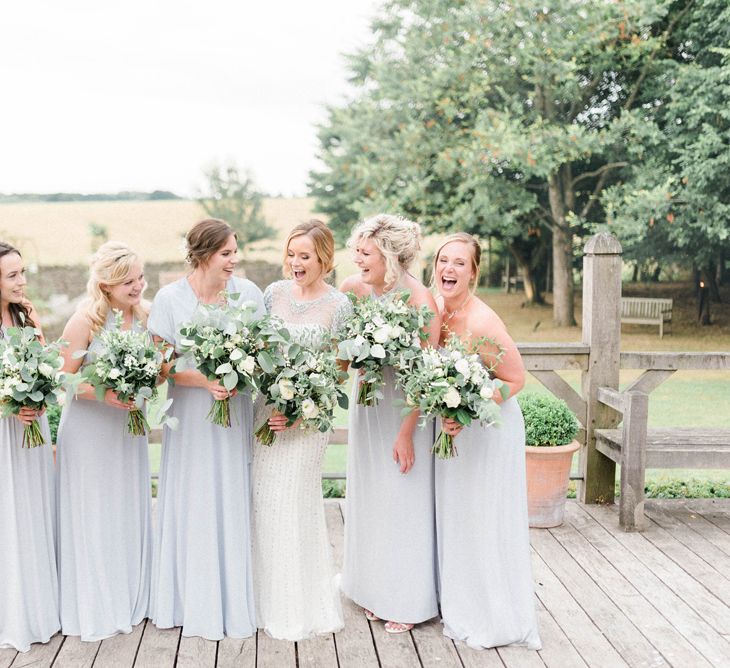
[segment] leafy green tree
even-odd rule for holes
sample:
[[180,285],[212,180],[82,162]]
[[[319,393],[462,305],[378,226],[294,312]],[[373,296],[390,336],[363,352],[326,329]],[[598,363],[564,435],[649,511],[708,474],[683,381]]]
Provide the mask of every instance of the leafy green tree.
[[239,248],[243,249],[251,243],[256,241],[275,237],[276,232],[266,221],[262,212],[263,196],[256,188],[252,175],[248,172],[241,174],[237,166],[232,163],[225,166],[216,164],[204,171],[207,184],[206,191],[197,199],[208,215],[228,222],[237,234]]
[[[501,238],[511,247],[528,247],[531,254],[514,254],[524,271],[544,261],[545,242],[551,242],[554,294],[554,319],[558,325],[574,325],[573,257],[580,237],[606,219],[599,197],[606,187],[620,180],[631,163],[624,139],[629,132],[640,134],[644,122],[639,95],[659,72],[660,55],[675,26],[667,17],[671,5],[665,0],[633,0],[622,2],[597,2],[586,0],[390,0],[373,26],[374,44],[351,57],[350,70],[357,93],[346,106],[333,110],[320,133],[322,169],[312,173],[310,186],[320,208],[332,216],[334,224],[351,225],[355,217],[380,209],[394,209],[416,217],[431,231],[460,229]],[[533,284],[531,298],[539,300],[539,292]]]
[[667,41],[662,64],[662,75],[645,91],[642,108],[645,118],[639,133],[635,127],[626,138],[631,159],[630,178],[607,189],[602,198],[608,214],[608,228],[621,239],[627,257],[638,260],[673,261],[700,269],[718,300],[720,295],[715,280],[718,265],[730,254],[730,62],[730,6],[724,0],[697,0],[681,4],[672,38]]

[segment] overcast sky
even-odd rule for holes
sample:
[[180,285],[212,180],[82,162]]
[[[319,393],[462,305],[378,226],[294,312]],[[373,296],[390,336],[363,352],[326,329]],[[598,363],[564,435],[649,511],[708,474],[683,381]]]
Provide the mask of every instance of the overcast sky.
[[127,0],[113,4],[96,0],[4,1],[0,14],[0,192],[113,192],[121,190],[171,190],[183,195],[194,195],[204,165],[231,158],[253,170],[260,188],[272,193],[305,194],[308,170],[315,166],[316,139],[315,124],[324,119],[323,104],[340,101],[347,88],[343,55],[369,43],[369,24],[379,4],[377,0],[315,0],[299,1],[209,0],[200,3],[183,0]]

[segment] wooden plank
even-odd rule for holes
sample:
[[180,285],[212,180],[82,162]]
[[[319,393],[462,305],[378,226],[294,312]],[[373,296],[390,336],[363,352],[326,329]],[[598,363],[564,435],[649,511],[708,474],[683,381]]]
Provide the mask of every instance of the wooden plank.
[[590,352],[590,346],[584,343],[576,342],[561,343],[549,342],[538,343],[532,342],[520,342],[516,344],[522,357],[538,357],[548,355],[579,356],[587,356]]
[[[584,609],[571,594],[563,583],[533,547],[532,556],[532,568],[535,581],[537,594],[540,600],[564,633],[569,637],[580,656],[591,668],[614,668],[627,665]],[[566,562],[569,569],[581,570],[568,554]],[[531,536],[544,532],[544,530],[532,529]]]
[[18,654],[17,650],[7,647],[9,648],[0,648],[0,668],[8,668],[13,662]]
[[308,639],[297,642],[297,664],[300,668],[304,667],[319,668],[337,668],[338,664],[334,637],[331,633],[316,636]]
[[257,668],[295,668],[296,664],[295,643],[288,641],[271,638],[264,631],[259,630],[257,634],[257,659],[256,664]]
[[181,626],[168,629],[160,629],[149,621],[144,628],[134,668],[162,668],[175,665],[177,649],[181,635]]
[[79,636],[67,636],[53,664],[54,667],[63,668],[87,668],[91,667],[93,663],[101,644],[101,641],[91,642],[83,642]]
[[725,532],[730,534],[730,499],[721,499],[714,498],[710,499],[688,499],[684,501],[686,507],[690,508],[692,511],[700,513],[703,517]]
[[256,662],[256,647],[257,643],[256,636],[242,639],[227,637],[218,642],[217,664],[217,668],[255,668]]
[[597,398],[598,387],[619,388],[621,272],[621,247],[616,238],[606,232],[591,236],[585,245],[583,263],[583,291],[582,342],[590,347],[589,364],[582,374],[582,396],[587,399],[586,420],[586,442],[580,453],[580,469],[583,479],[578,490],[578,497],[583,503],[612,502],[614,498],[616,464],[597,450],[594,430],[598,428],[611,428],[616,426],[618,417],[613,409],[600,403]]
[[612,408],[620,413],[624,413],[625,401],[625,396],[623,392],[607,387],[599,387],[597,390],[597,395],[598,401]]
[[393,634],[386,633],[383,622],[373,622],[370,626],[380,665],[384,668],[420,668],[420,664],[411,633]]
[[507,668],[544,668],[545,664],[537,651],[531,650],[524,647],[510,646],[497,647],[497,653]]
[[94,663],[94,668],[131,668],[134,664],[140,643],[146,624],[152,624],[147,620],[134,627],[131,633],[127,634],[119,634],[102,641]]
[[641,391],[649,394],[667,379],[675,373],[675,370],[666,370],[648,369],[625,388],[623,392],[637,391]]
[[625,530],[639,530],[645,527],[646,521],[644,514],[644,494],[648,407],[648,395],[638,391],[632,391],[625,394],[625,407],[622,434],[621,465],[620,488],[621,492],[619,518],[620,524]]
[[[711,664],[723,665],[730,654],[730,644],[714,629],[715,624],[725,628],[728,609],[725,605],[695,582],[687,583],[691,579],[639,533],[625,533],[616,526],[616,513],[605,507],[587,505],[580,509],[595,518],[605,531],[596,528],[597,537],[584,534],[591,541],[601,541],[600,551],[613,563],[621,557],[623,575],[660,611],[666,611],[670,622]],[[624,557],[626,549],[637,558],[631,561]],[[695,591],[694,586],[703,591]]]
[[541,658],[548,668],[587,668],[587,664],[583,660],[569,639],[553,618],[549,611],[543,608],[537,610],[538,622],[542,644],[542,648],[539,652]]
[[532,371],[532,375],[556,396],[565,401],[569,407],[576,415],[581,424],[585,426],[586,414],[586,403],[582,397],[560,376],[555,371],[550,370],[546,371]]
[[675,510],[675,515],[684,523],[709,541],[725,554],[730,556],[730,535],[698,513],[693,511],[685,506]]
[[416,625],[411,632],[423,668],[432,668],[440,666],[461,666],[459,656],[452,640],[444,636],[442,624],[435,618],[421,624]]
[[522,359],[526,370],[532,373],[536,371],[557,370],[586,370],[588,367],[588,355],[565,355],[555,354],[523,355]]
[[[630,665],[640,665],[644,662],[650,663],[656,659],[657,653],[655,649],[620,609],[581,567],[575,559],[549,531],[531,531],[531,542],[536,550],[570,593],[604,635],[623,661]],[[584,659],[591,667],[598,658],[583,655]],[[546,605],[555,617],[555,609]],[[604,657],[604,661],[609,661],[608,657]],[[568,633],[568,628],[562,627]],[[571,636],[577,645],[577,640]]]
[[176,667],[181,668],[203,668],[207,667],[212,668],[216,667],[217,642],[198,637],[186,637],[182,636],[178,647]]
[[[730,559],[727,560],[726,567],[715,568],[699,554],[676,538],[673,534],[661,527],[656,519],[662,511],[658,511],[653,507],[647,507],[647,515],[653,522],[652,530],[646,533],[645,537],[667,556],[721,600],[730,602],[730,580],[727,576],[730,572]],[[699,542],[708,542],[695,534],[699,540],[689,540],[690,544],[695,545]],[[694,533],[690,529],[687,533]]]
[[671,621],[662,616],[645,596],[641,595],[633,584],[623,574],[632,567],[626,562],[635,558],[624,550],[614,549],[612,553],[613,560],[609,560],[601,550],[604,541],[610,542],[603,529],[588,515],[579,510],[575,504],[570,504],[565,512],[571,526],[564,525],[551,531],[565,548],[638,629],[652,646],[652,655],[646,658],[648,665],[707,665],[705,659],[677,630]]
[[676,353],[668,352],[621,352],[620,357],[621,369],[645,369],[678,370],[690,369],[705,370],[730,370],[730,352],[680,352]]
[[58,653],[64,641],[65,637],[57,633],[46,643],[35,643],[31,645],[31,649],[25,653],[18,653],[12,664],[12,668],[50,668]]
[[469,647],[461,641],[455,641],[454,645],[464,668],[503,668],[504,665],[498,654],[496,649],[477,650]]
[[[373,666],[378,666],[378,661],[369,624],[365,618],[361,609],[348,599],[342,597],[342,602],[344,621],[344,629],[336,634],[335,639],[337,654],[341,668],[357,668]],[[325,505],[325,511],[329,537],[331,541],[333,558],[338,573],[342,570],[344,547],[344,526],[340,503],[336,500],[326,500]]]

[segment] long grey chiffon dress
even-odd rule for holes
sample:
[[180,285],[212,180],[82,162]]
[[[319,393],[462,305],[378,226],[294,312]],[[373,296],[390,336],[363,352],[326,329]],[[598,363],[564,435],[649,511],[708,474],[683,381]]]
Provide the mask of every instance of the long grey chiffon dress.
[[[230,429],[215,425],[206,418],[213,400],[207,389],[175,385],[169,387],[168,394],[174,400],[169,414],[180,419],[177,429],[164,428],[157,507],[150,608],[150,618],[160,629],[181,626],[183,636],[200,636],[209,640],[221,640],[224,636],[247,637],[256,632],[251,563],[250,494],[249,472],[252,442],[252,402],[249,393],[242,393],[230,399],[233,417]],[[149,331],[174,345],[179,342],[179,327],[192,318],[198,307],[198,300],[186,277],[162,288],[155,297],[148,323]],[[238,295],[236,303],[253,300],[263,314],[264,308],[262,292],[250,281],[234,277],[226,285],[230,296]]]
[[44,415],[39,420],[46,444],[33,448],[21,448],[24,427],[14,416],[0,418],[0,647],[11,647],[22,652],[29,651],[31,643],[48,641],[60,628],[58,608],[58,588],[55,545],[55,485],[51,442],[47,419]]
[[541,647],[536,618],[536,603],[531,570],[525,476],[524,423],[517,400],[513,397],[502,403],[502,426],[484,427],[476,423],[464,428],[456,438],[459,456],[446,460],[436,459],[436,512],[440,603],[445,635],[464,642],[476,649],[516,644],[537,650]]
[[[151,556],[152,552],[150,479],[147,436],[129,436],[126,426],[129,412],[95,401],[69,397],[61,415],[57,440],[58,536],[58,556],[61,626],[64,634],[78,636],[85,641],[96,641],[121,633],[129,633],[148,615]],[[98,354],[98,339],[92,339],[87,356]],[[114,327],[114,314],[109,312],[104,328]],[[133,326],[138,330],[143,327],[136,320]]]
[[349,434],[347,468],[344,571],[341,585],[344,593],[356,603],[382,619],[403,623],[419,623],[437,615],[433,458],[429,451],[433,441],[433,423],[429,421],[425,427],[417,427],[413,436],[416,463],[408,473],[402,474],[392,455],[393,445],[402,421],[400,400],[404,399],[403,392],[395,387],[395,373],[388,366],[384,370],[384,396],[375,407],[357,405],[357,382],[353,383],[349,412]]

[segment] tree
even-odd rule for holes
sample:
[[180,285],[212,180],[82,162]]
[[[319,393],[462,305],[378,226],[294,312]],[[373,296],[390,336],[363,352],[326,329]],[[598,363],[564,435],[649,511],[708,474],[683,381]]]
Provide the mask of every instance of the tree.
[[[310,186],[320,208],[343,221],[379,209],[392,208],[416,217],[431,231],[459,229],[500,237],[511,247],[532,240],[535,253],[545,253],[544,241],[551,240],[554,294],[554,319],[558,325],[573,325],[573,259],[576,239],[606,219],[599,198],[603,190],[620,179],[629,164],[624,139],[628,127],[642,127],[642,115],[634,113],[640,93],[657,71],[657,57],[673,27],[665,21],[669,4],[664,0],[636,0],[620,2],[512,0],[391,0],[373,26],[375,43],[351,58],[350,69],[357,93],[345,107],[331,110],[328,123],[320,130],[322,170],[312,173]],[[536,258],[517,253],[516,258],[524,272]],[[533,299],[540,300],[538,288],[525,281]]]
[[262,213],[263,196],[256,188],[252,175],[247,172],[242,176],[234,163],[222,167],[216,164],[203,172],[207,181],[207,189],[198,200],[209,216],[224,220],[231,225],[237,236],[239,250],[256,241],[276,237],[276,232],[266,221]]
[[721,297],[715,279],[724,258],[730,255],[730,108],[730,6],[723,0],[698,0],[680,4],[672,39],[667,41],[662,68],[663,75],[645,92],[642,108],[645,117],[641,133],[631,132],[627,144],[632,155],[630,179],[605,190],[603,199],[608,215],[608,229],[621,238],[627,257],[642,260],[670,260],[695,268],[702,274],[716,301]]

